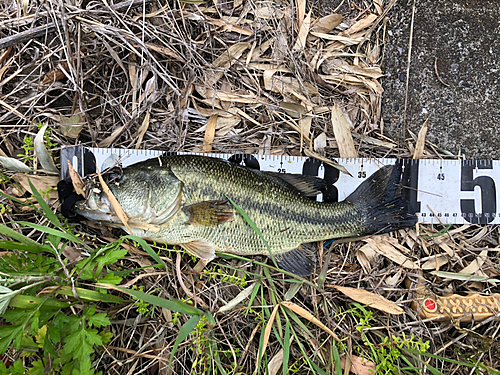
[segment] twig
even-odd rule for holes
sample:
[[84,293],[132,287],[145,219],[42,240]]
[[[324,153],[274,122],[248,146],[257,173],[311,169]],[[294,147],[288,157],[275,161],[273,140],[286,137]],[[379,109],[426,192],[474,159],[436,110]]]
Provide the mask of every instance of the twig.
[[406,120],[407,112],[408,96],[409,78],[411,61],[412,41],[413,38],[414,20],[416,4],[415,6],[415,0],[413,0],[412,15],[410,30],[409,45],[408,52],[407,69],[406,76],[405,99],[404,107],[403,126],[403,130],[402,139],[404,139],[406,135]]
[[59,22],[54,22],[36,27],[19,33],[17,34],[0,39],[0,49],[7,48],[7,47],[23,43],[35,38],[42,36],[51,32],[63,21],[57,21]]
[[438,79],[441,83],[447,87],[451,86],[450,85],[444,82],[439,75],[437,65],[438,59],[439,58],[435,57],[435,61],[434,65],[435,73]]

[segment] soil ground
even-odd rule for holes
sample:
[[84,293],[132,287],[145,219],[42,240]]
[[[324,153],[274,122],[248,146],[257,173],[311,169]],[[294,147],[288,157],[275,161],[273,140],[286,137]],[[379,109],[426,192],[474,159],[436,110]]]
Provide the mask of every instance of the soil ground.
[[[497,123],[500,116],[500,91],[498,85],[500,74],[500,8],[497,1],[446,0],[442,1],[418,0],[415,4],[411,58],[408,85],[408,98],[406,112],[406,128],[416,133],[428,117],[429,121],[428,140],[456,154],[461,153],[467,158],[500,159],[500,139],[497,135]],[[388,137],[401,140],[405,119],[405,98],[408,62],[408,55],[413,5],[414,1],[397,1],[388,15],[389,19],[384,47],[383,70],[387,77],[381,82],[384,88],[382,113]]]

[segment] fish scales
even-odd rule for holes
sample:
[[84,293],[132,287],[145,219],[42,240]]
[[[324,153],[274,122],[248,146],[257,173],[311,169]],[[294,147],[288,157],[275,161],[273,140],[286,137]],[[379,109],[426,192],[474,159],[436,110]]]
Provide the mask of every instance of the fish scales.
[[[296,250],[304,243],[334,238],[359,236],[374,233],[381,233],[413,225],[417,218],[408,212],[409,206],[397,185],[401,178],[401,170],[391,166],[383,168],[370,177],[345,201],[337,203],[325,203],[312,200],[292,185],[286,177],[251,169],[219,159],[189,155],[156,158],[132,165],[124,169],[116,182],[111,181],[108,185],[126,213],[134,234],[143,238],[174,245],[179,244],[193,254],[211,260],[217,252],[244,255],[268,254],[269,250],[262,239],[230,203],[229,199],[242,209],[261,231],[272,253],[277,256],[278,264],[287,270],[303,276],[313,271],[315,260],[314,255],[305,250]],[[76,211],[87,218],[114,226],[121,225],[105,196],[89,185],[90,197],[76,205]],[[159,225],[159,230],[146,230],[142,224]]]

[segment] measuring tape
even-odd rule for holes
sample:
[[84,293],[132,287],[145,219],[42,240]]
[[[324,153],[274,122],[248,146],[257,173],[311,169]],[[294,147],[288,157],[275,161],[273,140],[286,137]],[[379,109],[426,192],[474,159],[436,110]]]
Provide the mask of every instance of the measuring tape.
[[[405,180],[407,185],[406,194],[420,223],[433,224],[500,224],[500,214],[497,206],[500,199],[495,186],[500,182],[500,161],[476,160],[404,159],[403,164]],[[342,158],[332,159],[347,169],[351,176],[341,172],[337,169],[314,158],[293,156],[230,154],[213,154],[205,153],[201,155],[225,159],[251,168],[282,173],[303,174],[323,178],[327,183],[327,189],[316,199],[326,201],[342,201],[350,194],[367,178],[382,166],[394,164],[397,159],[391,158],[370,159],[366,158],[348,159]],[[67,159],[69,159],[76,171],[83,177],[86,173],[93,162],[102,170],[102,166],[113,157],[120,162],[123,167],[148,159],[168,154],[195,154],[186,152],[167,153],[155,150],[136,150],[76,146],[61,149],[61,171],[62,179],[69,179]]]

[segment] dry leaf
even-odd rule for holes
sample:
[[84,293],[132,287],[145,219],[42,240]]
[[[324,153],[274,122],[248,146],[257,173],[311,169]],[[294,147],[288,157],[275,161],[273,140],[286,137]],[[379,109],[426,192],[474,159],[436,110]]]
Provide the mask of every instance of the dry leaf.
[[296,4],[297,24],[297,28],[300,29],[305,18],[306,4],[306,0],[295,0]]
[[403,267],[411,269],[419,269],[420,267],[402,253],[401,250],[406,250],[405,248],[399,245],[395,246],[395,244],[390,238],[385,235],[378,235],[362,240],[371,246],[373,250],[400,265]]
[[372,25],[374,21],[378,18],[378,16],[374,14],[369,14],[364,18],[358,21],[348,29],[342,33],[340,34],[343,35],[351,35],[356,33],[367,28]]
[[312,9],[301,24],[297,38],[292,50],[303,50],[306,46],[307,38],[310,28],[311,19],[311,15]]
[[365,290],[354,288],[348,287],[344,287],[332,285],[333,288],[339,291],[348,297],[358,302],[387,313],[397,315],[404,314],[404,310],[400,307],[394,303],[379,295]]
[[448,263],[449,259],[449,258],[448,254],[438,254],[420,260],[421,265],[422,264],[420,268],[423,270],[439,270],[441,266],[442,266]]
[[212,144],[214,140],[217,121],[218,115],[214,115],[212,116],[211,116],[206,125],[205,136],[204,138],[203,149],[204,152],[208,152],[212,151]]
[[81,178],[72,165],[69,159],[67,158],[68,169],[72,183],[76,193],[86,198],[86,192],[85,185],[81,179]]
[[[264,352],[266,351],[272,329],[277,312],[280,305],[279,304],[274,306],[274,308],[267,324],[264,333],[262,345],[262,350],[259,354],[257,359],[257,363],[260,361],[263,356]],[[257,364],[256,366],[256,370],[258,368]],[[256,372],[253,373],[256,374]]]
[[71,262],[76,262],[83,259],[82,252],[82,251],[70,246],[65,246],[62,253],[64,257],[65,257]]
[[235,24],[219,19],[207,18],[207,20],[216,26],[220,26],[222,31],[232,32],[248,36],[254,35],[254,31],[248,28],[239,26]]
[[251,284],[240,292],[240,293],[225,305],[220,308],[218,312],[220,313],[228,311],[232,309],[240,303],[251,295],[255,287],[255,284]]
[[343,166],[325,157],[324,157],[313,151],[308,149],[304,149],[304,152],[307,156],[312,157],[321,161],[337,169],[343,173],[348,175],[352,177],[352,176],[347,169]]
[[321,322],[312,314],[308,311],[292,302],[288,301],[284,301],[280,304],[288,308],[297,314],[301,316],[310,322],[316,325],[332,336],[335,340],[340,341],[336,334],[327,327]]
[[67,71],[69,68],[69,63],[65,62],[61,64],[61,67],[58,67],[46,74],[42,81],[42,85],[55,82],[65,78],[66,76],[64,73],[63,69]]
[[311,31],[312,31],[325,34],[330,32],[331,31],[341,23],[343,19],[343,16],[339,14],[331,14],[321,18],[312,24]]
[[353,139],[351,135],[351,127],[349,122],[345,116],[342,110],[338,105],[334,105],[331,110],[332,118],[332,122],[333,130],[339,151],[340,157],[345,158],[357,158],[358,156],[357,152],[354,145]]
[[[372,375],[376,374],[376,364],[363,358],[357,356],[351,355],[350,359],[351,363],[351,367],[350,372],[359,375]],[[341,365],[342,369],[345,369],[346,358],[344,355],[341,359]]]
[[42,192],[42,196],[46,199],[46,192],[48,192],[48,199],[58,199],[58,194],[56,188],[59,181],[59,176],[28,175],[23,173],[17,173],[11,177],[27,192],[31,192],[31,188],[29,184],[28,178],[38,192]]
[[48,126],[46,123],[39,131],[36,136],[34,140],[34,145],[35,153],[43,169],[47,171],[59,174],[59,171],[56,166],[51,156],[46,149],[44,142],[44,133]]
[[460,271],[457,273],[474,275],[477,274],[479,270],[480,272],[482,266],[486,260],[488,256],[488,250],[485,250],[480,252],[472,262]]
[[[274,357],[269,361],[268,366],[268,374],[271,375],[277,375],[277,374],[281,369],[283,362],[284,353],[284,349],[282,347]],[[293,336],[291,336],[291,339],[293,339]]]
[[424,158],[426,136],[428,128],[427,123],[428,123],[428,119],[427,119],[422,126],[418,134],[418,136],[415,147],[415,150],[413,155],[413,159],[420,159]]
[[97,166],[96,167],[96,172],[97,172],[100,184],[103,191],[106,195],[114,210],[117,216],[122,222],[131,235],[133,233],[131,229],[128,224],[129,219],[121,206],[114,195],[105,182]]
[[81,131],[85,123],[82,114],[79,112],[73,114],[69,117],[62,115],[59,116],[59,124],[60,122],[59,132],[63,135],[70,138],[76,139]]
[[135,149],[139,149],[143,138],[148,129],[150,121],[150,111],[148,110],[141,125],[141,126],[137,132],[138,136],[137,145],[136,143]]
[[372,265],[374,265],[376,261],[377,255],[378,253],[374,250],[372,245],[368,244],[366,244],[359,248],[356,252],[356,256],[358,261],[362,267],[366,274],[370,273],[372,269]]
[[115,130],[111,135],[102,141],[98,144],[98,147],[102,148],[106,148],[110,146],[122,132],[125,128],[125,125],[123,125],[116,129]]

